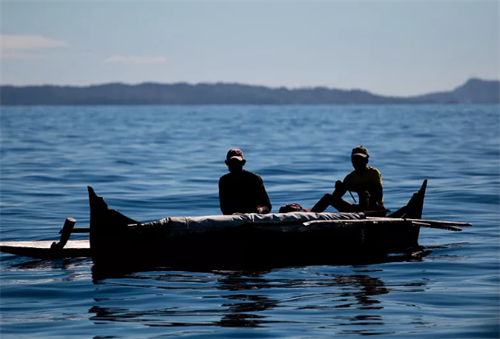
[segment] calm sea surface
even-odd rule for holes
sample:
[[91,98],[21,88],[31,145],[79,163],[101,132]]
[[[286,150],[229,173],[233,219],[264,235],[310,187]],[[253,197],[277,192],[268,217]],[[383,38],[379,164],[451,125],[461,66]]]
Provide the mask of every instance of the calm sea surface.
[[[197,216],[219,214],[217,179],[227,171],[223,161],[228,148],[241,147],[247,159],[247,169],[261,174],[276,213],[280,205],[296,202],[310,208],[324,193],[332,191],[335,182],[351,171],[350,150],[361,143],[370,150],[370,164],[382,171],[386,206],[393,210],[405,204],[426,177],[429,181],[423,218],[472,222],[474,226],[459,233],[422,228],[419,242],[427,250],[416,258],[365,265],[286,267],[263,271],[182,271],[165,268],[102,279],[92,275],[92,261],[86,258],[66,260],[42,261],[5,254],[0,254],[0,338],[153,338],[176,337],[207,338],[317,338],[373,336],[396,338],[499,338],[500,108],[494,105],[430,106],[246,106],[2,107],[0,115],[0,236],[2,241],[55,240],[66,216],[74,217],[79,227],[88,227],[89,215],[86,185],[91,185],[112,207],[133,218],[144,221],[171,216]],[[78,233],[73,239],[86,238]]]

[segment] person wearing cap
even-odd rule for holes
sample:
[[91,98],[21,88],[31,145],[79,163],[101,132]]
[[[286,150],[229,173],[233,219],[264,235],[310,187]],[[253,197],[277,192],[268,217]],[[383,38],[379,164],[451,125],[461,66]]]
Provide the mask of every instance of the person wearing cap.
[[236,213],[256,213],[265,214],[270,212],[272,208],[268,195],[265,189],[263,181],[259,175],[242,169],[246,162],[243,156],[243,152],[237,148],[233,148],[228,151],[225,162],[230,172],[220,178],[219,183],[219,198],[221,211],[224,215],[228,215]]
[[[313,212],[323,212],[329,205],[335,208],[340,212],[356,212],[375,211],[375,215],[385,215],[385,208],[383,202],[383,190],[381,174],[377,168],[367,166],[369,157],[369,151],[363,146],[358,146],[352,149],[351,159],[354,170],[347,175],[343,181],[337,181],[335,185],[335,191],[331,194],[325,194],[311,210]],[[359,204],[353,204],[347,201],[342,198],[347,191],[358,193],[359,200]]]

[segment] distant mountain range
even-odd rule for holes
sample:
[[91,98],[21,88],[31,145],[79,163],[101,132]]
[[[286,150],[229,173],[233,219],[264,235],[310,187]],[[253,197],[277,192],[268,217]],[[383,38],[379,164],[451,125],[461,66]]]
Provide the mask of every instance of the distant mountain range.
[[178,83],[172,84],[144,83],[136,85],[130,85],[114,83],[82,87],[45,85],[41,86],[14,86],[6,85],[0,86],[0,105],[206,105],[215,104],[219,105],[232,104],[268,105],[351,104],[485,104],[500,103],[500,81],[489,81],[473,78],[462,85],[448,92],[440,92],[408,97],[395,97],[378,95],[362,90],[345,90],[322,87],[292,89],[224,83],[206,84],[196,84]]

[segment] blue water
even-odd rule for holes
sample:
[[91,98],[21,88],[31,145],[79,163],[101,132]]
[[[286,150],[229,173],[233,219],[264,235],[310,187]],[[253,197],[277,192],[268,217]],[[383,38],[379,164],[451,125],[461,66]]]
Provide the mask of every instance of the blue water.
[[[361,143],[370,150],[370,164],[382,171],[386,207],[394,210],[406,203],[425,178],[429,179],[423,218],[472,222],[474,226],[458,232],[422,228],[419,243],[427,248],[422,256],[365,265],[286,267],[263,271],[227,271],[189,272],[165,268],[105,278],[93,276],[91,259],[43,261],[1,254],[0,338],[153,338],[176,337],[207,338],[317,338],[373,336],[395,338],[499,338],[500,107],[491,105],[430,106],[334,106],[50,107],[2,107],[0,115],[0,236],[2,241],[55,240],[66,216],[76,217],[78,227],[88,227],[89,215],[86,186],[91,185],[112,207],[133,218],[144,221],[171,216],[199,216],[219,213],[217,184],[219,177],[227,172],[223,161],[228,148],[241,147],[247,159],[246,168],[263,176],[275,213],[282,204],[296,202],[310,208],[324,193],[332,191],[335,182],[351,171],[350,150]],[[78,233],[73,239],[86,237]]]

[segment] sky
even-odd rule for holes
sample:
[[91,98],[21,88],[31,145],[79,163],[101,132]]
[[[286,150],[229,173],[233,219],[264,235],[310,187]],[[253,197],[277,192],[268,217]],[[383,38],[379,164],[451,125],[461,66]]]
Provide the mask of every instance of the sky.
[[360,89],[383,95],[404,96],[451,90],[473,77],[489,80],[498,80],[500,76],[499,56],[500,4],[499,0],[481,1],[279,1],[117,1],[45,1],[1,0],[0,83],[12,85],[38,85],[45,84],[82,86],[115,82],[134,84],[146,82],[171,83],[238,83],[290,88],[323,86],[341,89]]

